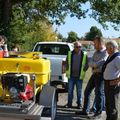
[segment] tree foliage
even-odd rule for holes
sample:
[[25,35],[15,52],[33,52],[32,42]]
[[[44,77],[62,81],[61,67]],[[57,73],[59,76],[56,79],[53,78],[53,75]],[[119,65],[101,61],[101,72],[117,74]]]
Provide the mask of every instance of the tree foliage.
[[88,40],[93,41],[96,36],[100,36],[101,38],[102,34],[101,30],[96,27],[97,26],[93,26],[89,29],[91,30],[87,33],[86,32],[85,39]]
[[[31,12],[30,9],[34,9],[38,11],[35,13],[35,12],[33,13],[38,15],[38,16],[45,17],[51,17],[53,22],[55,22],[58,24],[59,24],[64,21],[65,16],[68,14],[70,14],[71,17],[75,16],[80,19],[81,17],[85,17],[85,14],[89,11],[87,10],[92,10],[91,14],[90,12],[91,17],[95,18],[98,22],[102,23],[106,22],[110,22],[118,24],[120,23],[120,10],[119,12],[120,6],[120,1],[118,0],[0,0],[1,6],[6,6],[6,9],[3,7],[6,12],[9,7],[9,17],[12,12],[11,11],[12,6],[17,4],[18,5],[21,7],[25,7],[26,4],[29,5],[26,9],[26,12],[30,11],[29,12],[29,13]],[[82,6],[82,5],[86,3],[89,2],[90,6],[90,9],[86,8],[87,9],[83,9]],[[26,16],[28,14],[27,12]]]
[[[37,31],[41,32],[41,30],[37,28],[41,28],[39,25],[44,21],[46,25],[44,26],[48,25],[49,28],[50,26],[50,25],[54,23],[59,25],[64,22],[65,17],[68,15],[72,17],[76,16],[78,19],[85,18],[89,13],[89,16],[94,18],[96,20],[104,26],[102,27],[107,27],[107,23],[110,22],[116,30],[120,28],[120,0],[0,0],[0,34],[4,34],[10,40],[14,38],[14,41],[17,37],[17,39],[21,40],[21,43],[25,42],[26,38],[30,38],[27,36],[32,36],[32,38],[42,37]],[[84,8],[81,6],[89,2],[90,8]],[[33,36],[34,30],[36,34],[34,34]],[[51,35],[49,35],[48,39]],[[43,28],[42,31],[44,31]]]
[[92,8],[92,14],[90,16],[92,17],[100,23],[105,27],[107,27],[105,23],[108,22],[110,22],[115,29],[118,30],[120,27],[120,0],[90,0],[91,10]]
[[[49,17],[53,20],[51,21],[56,23],[57,24],[61,24],[59,23],[64,22],[64,19],[67,14],[70,14],[71,17],[75,16],[80,19],[80,18],[85,17],[86,13],[90,10],[92,10],[92,11],[89,15],[94,18],[99,22],[102,24],[102,23],[109,22],[116,23],[117,25],[120,24],[120,10],[119,12],[120,6],[120,1],[118,0],[0,0],[1,10],[4,12],[1,12],[2,16],[5,20],[4,22],[9,21],[12,14],[12,7],[13,5],[17,5],[22,8],[25,9],[25,15],[26,17],[30,15],[30,13],[34,14],[35,17]],[[87,2],[89,2],[90,6],[90,9],[86,8],[86,9],[81,8],[83,7],[81,6]],[[33,12],[32,10],[34,9],[35,11]],[[26,6],[27,4],[27,8]]]
[[9,39],[8,43],[12,48],[12,45],[17,43],[18,44],[25,50],[30,50],[34,44],[38,41],[54,41],[57,35],[54,31],[52,27],[52,25],[47,18],[45,18],[37,16],[36,12],[38,12],[34,9],[31,8],[34,6],[34,3],[30,2],[32,3],[25,3],[13,4],[12,7],[12,16],[8,22],[9,24],[6,29],[2,23],[1,26],[3,26],[4,29],[1,29],[1,34],[5,33],[5,31],[9,31],[9,34],[6,33],[7,38]]
[[71,31],[71,32],[68,33],[68,36],[67,41],[70,42],[74,42],[78,40],[79,40],[78,36],[76,32]]

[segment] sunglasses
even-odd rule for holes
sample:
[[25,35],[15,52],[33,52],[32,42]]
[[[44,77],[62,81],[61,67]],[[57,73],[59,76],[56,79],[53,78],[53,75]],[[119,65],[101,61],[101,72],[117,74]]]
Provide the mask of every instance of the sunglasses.
[[81,46],[75,46],[75,48],[81,48]]

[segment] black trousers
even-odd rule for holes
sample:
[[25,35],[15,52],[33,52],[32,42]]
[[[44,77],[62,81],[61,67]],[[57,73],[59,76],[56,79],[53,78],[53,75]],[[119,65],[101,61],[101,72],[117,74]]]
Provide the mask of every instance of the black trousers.
[[120,83],[119,83],[115,85],[110,85],[110,82],[106,80],[105,80],[104,84],[105,82],[105,89],[104,87],[105,92],[106,102],[106,112],[107,116],[106,120],[118,120],[118,115],[120,103]]

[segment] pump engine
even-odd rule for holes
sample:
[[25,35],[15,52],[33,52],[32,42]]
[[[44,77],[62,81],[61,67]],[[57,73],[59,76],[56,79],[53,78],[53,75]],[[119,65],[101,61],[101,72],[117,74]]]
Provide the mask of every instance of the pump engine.
[[3,100],[7,99],[9,101],[16,102],[20,102],[28,100],[32,98],[33,96],[33,86],[32,86],[28,83],[30,83],[30,76],[29,74],[25,74],[11,73],[6,73],[8,74],[4,74],[1,76],[1,80],[2,90],[3,88],[2,96]]

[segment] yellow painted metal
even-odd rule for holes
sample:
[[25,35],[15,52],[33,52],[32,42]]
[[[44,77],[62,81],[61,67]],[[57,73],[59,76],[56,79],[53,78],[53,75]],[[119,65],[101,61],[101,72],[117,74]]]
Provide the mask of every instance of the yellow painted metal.
[[[35,92],[36,94],[39,89],[42,89],[42,86],[47,83],[50,79],[50,71],[51,73],[50,66],[50,61],[46,59],[41,58],[41,53],[37,52],[33,52],[29,53],[15,54],[19,57],[9,58],[0,58],[0,74],[3,75],[1,74],[12,73],[19,73],[23,74],[27,73],[28,74],[32,74],[30,75],[35,74],[36,76],[36,88]],[[1,80],[0,81],[0,97],[5,101],[10,102],[9,92],[5,91],[2,87]],[[32,84],[33,80],[31,80],[29,84],[33,85]]]
[[19,52],[17,53],[19,57],[34,58],[32,59],[40,58],[42,56],[42,52],[20,52],[22,53]]
[[50,78],[50,62],[49,60],[41,59],[43,58],[38,59],[24,58],[0,58],[0,73],[4,74],[7,73],[24,73],[35,74],[37,78],[36,81],[37,85],[42,84],[43,84],[47,83]]

